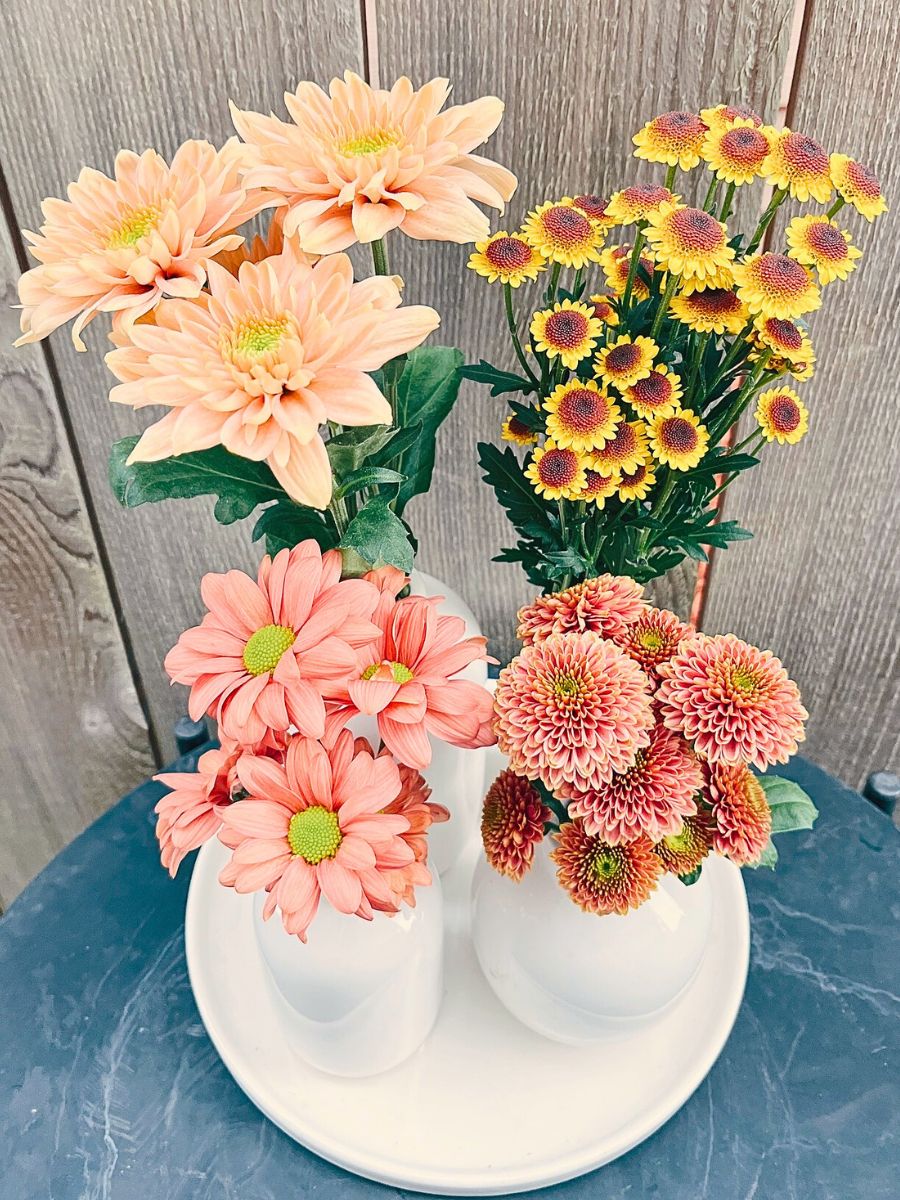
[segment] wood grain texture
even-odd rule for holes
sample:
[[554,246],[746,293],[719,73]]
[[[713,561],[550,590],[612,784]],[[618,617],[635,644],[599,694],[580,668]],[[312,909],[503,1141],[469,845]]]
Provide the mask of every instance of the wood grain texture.
[[[818,362],[816,375],[799,389],[811,412],[810,434],[798,446],[769,449],[762,466],[740,480],[728,494],[726,512],[754,531],[757,539],[716,558],[705,619],[709,631],[733,630],[752,642],[773,647],[798,682],[811,715],[805,753],[851,786],[860,786],[870,770],[900,768],[900,667],[898,663],[898,597],[900,593],[900,426],[894,381],[900,360],[895,320],[900,294],[896,209],[871,226],[847,207],[838,215],[865,255],[847,283],[836,282],[826,288],[823,307],[810,322]],[[896,151],[900,127],[896,99],[900,76],[900,33],[894,8],[886,1],[847,8],[833,0],[815,0],[807,6],[807,31],[798,66],[788,124],[872,166],[889,198],[900,196],[900,171]],[[839,30],[840,53],[835,53],[835,30]],[[846,103],[849,95],[860,96],[860,103]]]
[[[130,2],[126,0],[88,0],[62,10],[56,0],[9,0],[5,7],[0,66],[8,83],[7,103],[0,107],[0,145],[18,225],[32,227],[40,220],[39,201],[46,195],[60,195],[85,163],[109,171],[120,146],[140,150],[151,144],[167,157],[188,136],[221,141],[231,132],[227,103],[230,97],[243,106],[282,111],[282,93],[303,77],[325,83],[335,74],[362,65],[358,0],[253,0]],[[53,335],[52,346],[76,438],[148,700],[151,719],[165,755],[172,754],[171,723],[185,708],[184,688],[170,689],[162,669],[162,659],[181,631],[200,617],[199,580],[204,571],[255,566],[260,550],[250,544],[250,522],[226,529],[216,525],[207,501],[175,502],[124,512],[108,489],[106,466],[110,443],[154,420],[107,404],[111,379],[102,361],[106,342],[98,321],[88,332],[89,354],[76,354],[65,330]]]
[[3,783],[0,793],[0,911],[61,848],[120,796],[138,784],[153,768],[145,720],[137,701],[126,656],[41,348],[9,349],[18,331],[14,285],[18,272],[6,228],[0,224],[0,680],[0,760]]
[[[438,74],[452,79],[457,103],[494,92],[506,101],[505,121],[484,152],[513,169],[521,182],[508,214],[494,221],[494,228],[515,228],[529,209],[546,198],[583,191],[608,192],[638,179],[659,178],[660,170],[631,158],[631,135],[652,115],[676,107],[696,108],[721,101],[744,101],[772,114],[776,113],[793,12],[793,0],[715,2],[652,0],[602,6],[577,0],[500,0],[489,5],[453,0],[375,0],[380,81],[385,86],[405,72],[418,84]],[[532,591],[516,565],[489,564],[489,557],[510,540],[511,531],[490,490],[476,477],[475,442],[495,439],[505,410],[502,398],[491,400],[485,389],[466,384],[460,403],[443,431],[433,491],[409,509],[422,543],[422,567],[443,576],[469,599],[500,657],[513,652],[513,613]],[[432,303],[443,314],[439,339],[460,345],[470,362],[482,356],[501,365],[514,365],[503,322],[501,291],[465,270],[469,249],[449,244],[420,245],[396,235],[391,241],[392,262],[407,279],[407,299]],[[671,580],[659,581],[654,595],[688,614],[695,570],[688,564]]]

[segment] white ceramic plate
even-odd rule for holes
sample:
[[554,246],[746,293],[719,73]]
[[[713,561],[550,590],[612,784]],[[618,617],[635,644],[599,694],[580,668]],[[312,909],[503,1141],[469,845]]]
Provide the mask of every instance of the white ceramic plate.
[[[487,1196],[530,1190],[571,1179],[617,1158],[651,1135],[683,1105],[712,1067],[732,1029],[742,998],[749,960],[749,917],[740,871],[718,856],[703,866],[713,888],[714,915],[709,948],[696,978],[654,1025],[601,1047],[571,1047],[547,1041],[518,1023],[500,1004],[481,975],[468,934],[469,886],[478,847],[443,879],[447,931],[446,995],[435,1027],[424,1046],[393,1071],[361,1081],[325,1076],[287,1051],[278,1006],[253,935],[253,900],[217,885],[216,874],[229,853],[215,841],[202,849],[191,880],[186,919],[186,950],[191,983],[204,1024],[225,1065],[254,1104],[282,1130],[315,1153],[355,1173],[393,1186],[440,1194]],[[500,755],[493,751],[487,769],[501,769]]]

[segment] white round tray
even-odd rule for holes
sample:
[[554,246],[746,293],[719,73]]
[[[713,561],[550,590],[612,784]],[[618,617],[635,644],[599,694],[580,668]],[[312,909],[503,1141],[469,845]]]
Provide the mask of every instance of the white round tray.
[[[732,1028],[741,1002],[749,961],[749,917],[740,871],[718,856],[703,866],[713,890],[714,915],[709,946],[697,977],[653,1026],[598,1047],[570,1047],[545,1040],[518,1023],[495,998],[478,967],[468,932],[470,879],[479,847],[443,878],[446,927],[445,997],[433,1033],[412,1057],[390,1072],[360,1081],[321,1074],[286,1049],[281,1013],[253,935],[253,900],[218,885],[216,877],[229,852],[214,841],[201,850],[190,885],[186,918],[186,953],[192,987],[203,1022],[224,1063],[252,1102],[283,1131],[317,1154],[352,1172],[396,1187],[447,1195],[499,1195],[539,1188],[576,1177],[619,1157],[652,1134],[683,1105],[711,1069]],[[499,754],[490,752],[487,778],[502,767]]]

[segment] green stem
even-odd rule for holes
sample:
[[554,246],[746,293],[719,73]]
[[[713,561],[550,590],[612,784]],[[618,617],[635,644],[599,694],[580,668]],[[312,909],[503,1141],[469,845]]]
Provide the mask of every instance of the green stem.
[[846,203],[843,197],[839,196],[835,201],[833,205],[828,209],[826,214],[829,219],[834,217]]
[[328,507],[334,519],[339,534],[341,539],[349,523],[349,516],[345,500],[346,499],[334,497]]
[[670,192],[673,191],[677,170],[677,164],[669,167],[666,174],[665,181],[665,186]]
[[[711,335],[709,331],[699,337],[690,373],[685,395],[689,402],[696,382],[701,362]],[[689,403],[688,407],[693,407]]]
[[560,531],[562,543],[566,545],[567,529],[565,510],[565,501],[561,498],[557,501],[560,523]]
[[549,287],[550,299],[551,306],[556,300],[558,284],[560,276],[562,263],[555,262],[552,269],[551,274]]
[[[667,477],[658,498],[651,506],[651,515],[658,520],[667,507],[676,483],[676,473],[669,468]],[[645,529],[641,534],[637,549],[639,556],[644,557],[651,544],[651,537],[653,530]]]
[[578,267],[575,273],[572,290],[574,297],[578,297],[582,286],[584,267]]
[[727,220],[731,213],[731,208],[736,188],[736,184],[731,182],[726,190],[721,213],[719,219],[723,223]]
[[714,175],[710,183],[703,206],[704,211],[710,213],[714,211],[716,194],[718,189],[719,182],[718,178]]
[[529,365],[520,341],[518,334],[512,299],[512,289],[510,283],[505,283],[503,287],[504,293],[504,301],[506,317],[514,349],[519,362],[536,389],[540,390],[540,383]]
[[375,274],[385,276],[390,274],[386,245],[384,239],[376,239],[371,243],[373,260]]
[[674,294],[678,281],[678,277],[674,273],[670,272],[663,295],[660,299],[659,304],[650,332],[651,339],[655,339],[664,318],[666,316],[669,304]]
[[774,193],[770,202],[762,217],[750,243],[745,252],[745,257],[749,257],[758,247],[768,227],[776,214],[777,210],[788,194],[786,189],[777,188]]
[[766,364],[773,351],[765,349],[759,359],[744,385],[738,391],[736,397],[722,418],[716,421],[715,425],[710,431],[710,441],[712,445],[717,445],[721,438],[731,427],[739,417],[752,396],[755,389],[765,369]]
[[639,264],[642,246],[644,242],[644,223],[638,223],[637,230],[624,292],[623,292],[621,309],[623,313],[627,310],[632,294],[634,282]]

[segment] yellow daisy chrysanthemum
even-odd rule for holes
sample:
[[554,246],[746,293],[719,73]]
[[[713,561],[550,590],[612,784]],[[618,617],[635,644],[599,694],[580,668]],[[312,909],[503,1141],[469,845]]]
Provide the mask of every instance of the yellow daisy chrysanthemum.
[[656,482],[656,475],[653,460],[648,458],[637,466],[633,471],[622,473],[618,491],[621,501],[644,500]]
[[549,261],[573,268],[581,268],[590,262],[597,262],[604,237],[603,228],[575,205],[569,196],[557,202],[547,201],[531,212],[523,225],[522,236]]
[[778,387],[759,394],[755,417],[767,441],[776,441],[781,444],[793,444],[799,441],[808,430],[809,412],[795,391],[788,387]]
[[833,191],[828,152],[816,141],[807,135],[791,131],[785,127],[777,136],[770,152],[760,169],[760,175],[769,183],[778,188],[788,191],[793,198],[805,201],[812,199],[824,203],[828,201]]
[[584,457],[571,449],[558,447],[549,439],[542,448],[535,449],[525,473],[537,493],[547,500],[571,499],[584,489],[586,481],[586,470],[588,463]]
[[773,351],[775,355],[795,363],[814,362],[815,358],[811,341],[806,331],[789,319],[761,316],[755,318],[754,329],[760,343]]
[[544,403],[544,408],[547,412],[546,425],[547,437],[559,446],[581,452],[597,451],[612,438],[623,415],[617,403],[593,381],[583,382],[577,378],[556,387]]
[[721,267],[704,278],[686,278],[682,276],[679,281],[678,294],[688,296],[698,292],[710,289],[715,290],[733,289],[734,285],[733,264]]
[[[602,253],[599,260],[608,286],[617,296],[623,296],[626,287],[632,251],[632,247],[626,244],[608,247]],[[649,289],[640,272],[636,272],[633,283],[632,295],[635,300],[642,301],[649,297]],[[655,267],[654,259],[642,251],[639,257],[639,265],[648,276],[652,277]]]
[[591,219],[604,232],[615,226],[616,222],[607,211],[608,197],[593,194],[582,194],[573,198],[572,202],[575,207]]
[[720,128],[740,119],[749,120],[753,126],[760,127],[763,123],[762,117],[747,107],[738,105],[730,105],[722,103],[716,106],[700,110],[700,117],[710,130]]
[[499,231],[486,240],[475,244],[475,250],[469,258],[467,266],[492,283],[498,281],[516,288],[526,279],[533,280],[548,265],[542,254],[519,234],[509,234],[505,231]]
[[696,332],[722,334],[726,332],[733,334],[741,333],[749,318],[749,309],[730,287],[726,288],[710,288],[688,294],[681,293],[672,298],[669,310],[672,316]]
[[707,131],[707,126],[696,113],[684,111],[672,111],[660,115],[647,122],[633,138],[636,148],[633,154],[641,159],[689,170],[699,164],[702,147]]
[[793,219],[787,226],[786,236],[789,247],[789,256],[806,265],[815,267],[820,284],[825,285],[837,279],[845,280],[857,264],[862,252],[852,244],[849,231],[841,229],[824,215],[811,215]]
[[622,391],[649,375],[659,350],[655,341],[645,336],[640,336],[634,339],[627,335],[622,335],[614,343],[601,349],[595,358],[595,374],[601,377],[608,384],[612,384]]
[[745,302],[752,313],[784,318],[795,318],[820,308],[821,294],[809,269],[786,255],[766,252],[752,256],[733,268],[738,297]]
[[862,164],[844,154],[831,154],[829,164],[830,175],[835,188],[843,200],[851,205],[870,222],[877,216],[887,211],[888,206],[882,193],[880,183],[874,174]]
[[608,204],[608,212],[616,224],[626,225],[645,220],[650,212],[656,211],[662,203],[676,203],[681,199],[665,187],[654,185],[634,185],[617,192],[611,198]]
[[646,427],[643,422],[622,420],[618,426],[612,439],[592,456],[592,466],[601,473],[608,474],[634,471],[640,463],[648,457],[648,444]]
[[589,302],[593,309],[593,315],[605,325],[612,327],[619,326],[620,318],[614,303],[615,296],[598,293],[589,295]]
[[704,279],[729,266],[734,259],[734,249],[729,245],[726,226],[701,209],[665,204],[649,215],[645,235],[652,249],[656,262],[669,271],[684,278]]
[[592,466],[587,466],[585,473],[585,486],[572,498],[582,501],[592,502],[599,511],[605,507],[606,500],[616,495],[620,477],[618,473],[604,474],[597,470]]
[[601,333],[602,323],[594,316],[591,306],[566,299],[556,303],[552,309],[542,310],[534,314],[530,329],[535,351],[544,353],[551,359],[558,357],[570,369],[575,368],[580,361],[591,354]]
[[638,417],[650,419],[658,415],[670,415],[679,409],[683,392],[680,377],[665,364],[659,364],[647,376],[626,389],[623,394],[625,399]]
[[751,182],[759,176],[762,165],[771,152],[778,134],[772,126],[757,126],[750,118],[738,118],[732,121],[717,125],[709,131],[703,146],[702,156],[719,180],[740,186]]
[[702,425],[696,414],[689,410],[681,410],[671,416],[660,416],[654,419],[649,427],[649,439],[652,452],[657,460],[675,470],[686,471],[697,465],[707,452],[709,437],[706,427]]
[[[806,381],[814,375],[814,359],[796,361],[768,352],[766,359],[766,370],[775,374],[790,374],[796,381]],[[748,361],[752,363],[759,362],[766,348],[759,339],[753,338],[752,343],[755,348],[748,354]]]
[[536,444],[538,440],[537,433],[531,429],[515,414],[511,414],[504,420],[501,430],[501,437],[505,440],[523,446]]

